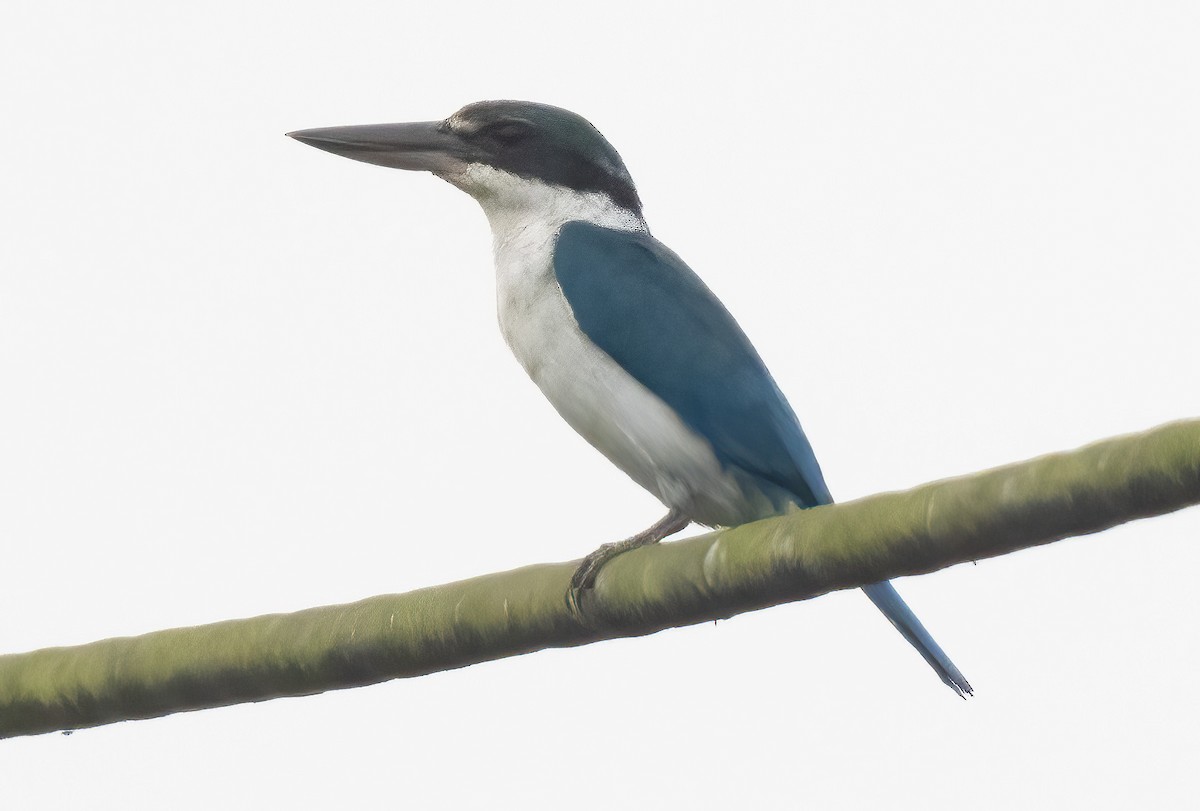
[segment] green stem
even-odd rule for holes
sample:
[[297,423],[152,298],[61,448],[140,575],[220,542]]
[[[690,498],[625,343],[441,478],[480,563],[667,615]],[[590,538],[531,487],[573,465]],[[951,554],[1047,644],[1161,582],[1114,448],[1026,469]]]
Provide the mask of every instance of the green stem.
[[402,594],[373,597],[355,603],[170,630],[76,646],[0,656],[0,737],[36,734],[285,696],[305,695],[435,672],[547,648],[579,645],[606,638],[642,635],[905,575],[918,574],[1106,528],[1200,502],[1200,420],[1188,420],[1063,453],[897,492],[795,513],[676,542],[641,548],[620,556],[603,569],[585,605],[586,626],[575,619],[563,600],[576,563],[538,565]]

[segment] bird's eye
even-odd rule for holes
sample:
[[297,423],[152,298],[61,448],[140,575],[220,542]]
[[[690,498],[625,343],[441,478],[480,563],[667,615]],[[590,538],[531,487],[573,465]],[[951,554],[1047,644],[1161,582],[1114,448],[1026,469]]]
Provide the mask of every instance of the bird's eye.
[[526,137],[530,133],[530,129],[529,125],[521,121],[507,121],[500,123],[489,129],[489,133],[499,140],[510,143],[518,141]]

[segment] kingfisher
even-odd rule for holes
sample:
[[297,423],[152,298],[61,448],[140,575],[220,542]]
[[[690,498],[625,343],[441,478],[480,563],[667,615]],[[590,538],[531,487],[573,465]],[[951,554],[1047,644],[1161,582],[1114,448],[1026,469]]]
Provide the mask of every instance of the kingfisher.
[[[494,100],[469,104],[442,121],[309,128],[287,134],[301,142],[347,158],[392,168],[429,172],[470,195],[482,206],[492,232],[500,331],[522,367],[567,423],[622,471],[661,501],[668,513],[651,527],[625,540],[604,545],[584,559],[573,576],[567,602],[576,608],[606,562],[626,550],[655,543],[695,522],[710,527],[727,527],[833,501],[812,448],[794,412],[743,330],[715,295],[678,255],[651,235],[634,182],[618,152],[587,119],[565,109],[532,101]],[[868,597],[960,697],[972,694],[971,686],[887,581],[863,587]]]

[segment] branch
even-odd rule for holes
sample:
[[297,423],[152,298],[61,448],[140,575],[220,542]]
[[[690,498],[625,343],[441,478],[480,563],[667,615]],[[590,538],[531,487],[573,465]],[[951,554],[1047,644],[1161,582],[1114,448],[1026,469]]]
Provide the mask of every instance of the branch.
[[1187,420],[1063,453],[893,493],[797,512],[732,529],[628,552],[605,567],[585,607],[587,626],[566,609],[564,597],[575,563],[538,565],[402,594],[373,597],[355,603],[170,630],[76,646],[0,656],[0,738],[34,734],[287,696],[304,695],[421,675],[548,648],[579,645],[609,638],[642,635],[905,575],[919,574],[1103,529],[1138,518],[1167,513],[1200,501],[1200,420]]

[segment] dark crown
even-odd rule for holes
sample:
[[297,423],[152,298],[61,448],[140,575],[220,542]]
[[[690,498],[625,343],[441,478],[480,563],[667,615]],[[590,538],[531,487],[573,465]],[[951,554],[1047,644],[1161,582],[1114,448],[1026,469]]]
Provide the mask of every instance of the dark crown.
[[618,153],[593,125],[581,116],[561,108],[533,102],[501,100],[477,102],[466,106],[447,119],[446,126],[478,150],[483,162],[522,177],[537,179],[578,190],[605,193],[617,204],[637,214],[641,214],[641,203],[631,177]]

